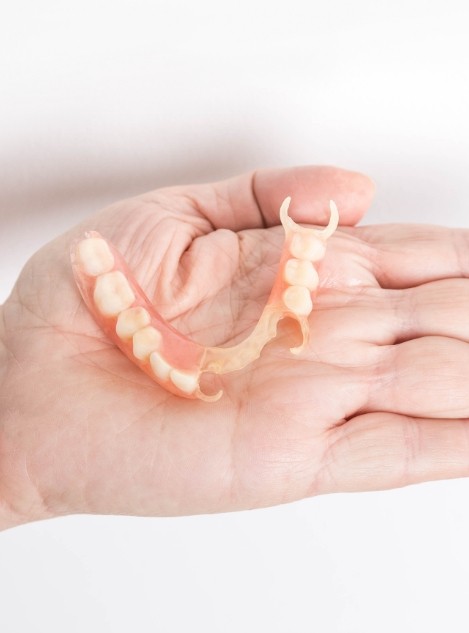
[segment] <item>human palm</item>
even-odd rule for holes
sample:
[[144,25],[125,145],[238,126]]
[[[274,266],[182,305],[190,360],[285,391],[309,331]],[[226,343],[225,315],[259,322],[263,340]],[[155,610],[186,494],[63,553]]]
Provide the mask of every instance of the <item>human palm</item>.
[[[324,492],[385,488],[433,478],[466,475],[469,456],[460,443],[467,440],[466,423],[469,399],[465,392],[467,358],[464,296],[469,292],[454,242],[441,243],[442,229],[400,226],[352,228],[369,205],[373,187],[365,176],[331,168],[303,168],[259,172],[217,184],[163,189],[115,204],[40,250],[26,266],[2,311],[8,363],[0,397],[5,404],[0,420],[0,445],[7,458],[0,462],[2,496],[20,517],[39,517],[74,512],[160,515],[223,511],[270,505]],[[224,397],[212,404],[172,396],[150,380],[109,342],[85,308],[73,282],[68,253],[70,242],[92,228],[118,246],[148,296],[163,316],[188,337],[205,345],[230,345],[242,339],[253,329],[273,285],[284,237],[277,210],[285,195],[293,196],[291,215],[302,223],[325,224],[329,197],[338,203],[342,225],[330,241],[320,271],[321,285],[310,320],[312,337],[300,358],[289,351],[299,337],[294,323],[286,320],[255,364],[221,378]]]

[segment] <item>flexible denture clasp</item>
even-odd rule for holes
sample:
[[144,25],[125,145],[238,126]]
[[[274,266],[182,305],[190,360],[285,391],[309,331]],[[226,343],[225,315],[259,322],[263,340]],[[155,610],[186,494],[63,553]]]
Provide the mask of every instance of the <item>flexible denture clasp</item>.
[[222,391],[212,395],[202,393],[199,383],[201,374],[207,372],[222,374],[244,368],[259,357],[263,348],[276,335],[278,322],[286,316],[295,319],[299,324],[303,338],[301,345],[290,350],[294,354],[300,354],[308,342],[309,330],[308,318],[313,308],[312,297],[320,284],[315,264],[324,257],[327,240],[337,228],[339,216],[335,203],[330,200],[330,221],[324,229],[305,228],[294,222],[287,214],[291,199],[287,197],[280,207],[280,219],[285,231],[285,241],[276,278],[267,303],[256,326],[246,339],[232,347],[205,347],[188,339],[168,323],[155,309],[134,278],[125,261],[116,248],[96,232],[87,232],[84,238],[73,243],[71,250],[72,267],[76,282],[85,303],[96,321],[107,335],[129,359],[165,389],[179,396],[216,402],[221,396]]

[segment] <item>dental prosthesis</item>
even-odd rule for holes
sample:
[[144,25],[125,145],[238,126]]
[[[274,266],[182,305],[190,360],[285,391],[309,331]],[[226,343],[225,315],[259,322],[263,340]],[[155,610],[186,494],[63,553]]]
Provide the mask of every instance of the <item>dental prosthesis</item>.
[[267,303],[255,328],[245,340],[231,347],[205,347],[188,339],[173,327],[157,312],[132,275],[125,261],[116,248],[96,232],[87,232],[85,237],[72,245],[71,258],[74,277],[86,305],[96,321],[107,335],[129,359],[166,390],[179,396],[216,402],[221,396],[222,391],[209,396],[200,390],[199,379],[204,372],[222,374],[241,369],[258,358],[263,348],[276,334],[278,322],[285,317],[294,318],[299,324],[303,339],[302,344],[290,350],[293,354],[299,354],[308,343],[309,329],[308,317],[313,308],[311,296],[318,289],[319,279],[315,264],[324,257],[327,240],[337,228],[339,216],[335,203],[330,200],[330,221],[324,229],[305,228],[294,222],[287,214],[291,198],[287,197],[280,208],[280,219],[285,231],[285,241],[276,278]]

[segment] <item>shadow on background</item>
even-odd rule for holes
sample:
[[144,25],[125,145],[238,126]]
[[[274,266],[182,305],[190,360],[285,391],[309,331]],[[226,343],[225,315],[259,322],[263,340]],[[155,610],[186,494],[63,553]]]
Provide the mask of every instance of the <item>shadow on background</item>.
[[[223,138],[223,143],[184,147],[184,151],[174,148],[163,153],[159,148],[141,154],[133,149],[124,156],[117,156],[101,148],[94,154],[78,153],[58,147],[44,148],[44,158],[41,164],[33,164],[26,147],[18,148],[0,157],[0,162],[7,167],[2,170],[0,186],[0,220],[4,228],[21,220],[39,222],[45,216],[66,214],[71,213],[77,221],[111,202],[165,186],[213,181],[229,177],[268,163],[269,154],[263,142],[253,146],[252,140],[238,136],[229,143]],[[36,147],[34,154],[39,154]]]
[[[224,134],[217,142],[212,139],[185,144],[184,148],[172,147],[161,150],[161,145],[149,140],[148,147],[141,151],[132,148],[125,152],[99,146],[77,151],[63,143],[40,148],[31,139],[28,146],[0,149],[0,164],[4,165],[0,175],[0,303],[7,297],[24,264],[40,247],[98,210],[116,201],[165,186],[215,181],[229,177],[269,163],[270,151],[266,140],[255,143],[245,130],[244,135]],[[38,155],[44,158],[40,161],[36,160]]]

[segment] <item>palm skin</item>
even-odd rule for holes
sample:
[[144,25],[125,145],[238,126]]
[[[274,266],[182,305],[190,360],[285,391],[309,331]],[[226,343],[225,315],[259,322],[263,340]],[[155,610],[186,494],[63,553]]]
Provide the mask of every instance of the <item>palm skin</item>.
[[[427,264],[443,233],[431,227],[354,227],[371,201],[373,188],[366,176],[333,168],[301,168],[258,172],[217,184],[163,189],[112,205],[39,251],[26,266],[0,314],[0,333],[5,345],[0,418],[0,496],[5,517],[9,512],[17,522],[75,512],[169,515],[224,511],[272,505],[326,492],[385,488],[435,478],[467,475],[469,468],[467,421],[469,398],[466,393],[468,332],[463,316],[468,294],[460,257],[437,252],[437,264]],[[222,378],[223,399],[213,404],[179,398],[164,391],[131,363],[104,336],[85,308],[73,282],[68,253],[70,242],[92,228],[117,245],[144,290],[166,319],[190,338],[206,345],[228,345],[244,338],[255,325],[272,287],[284,237],[278,222],[278,208],[285,195],[293,196],[291,215],[302,223],[325,224],[330,197],[338,203],[342,225],[331,239],[320,270],[321,284],[311,319],[312,340],[300,358],[288,352],[299,336],[293,323],[285,321],[257,363]]]

